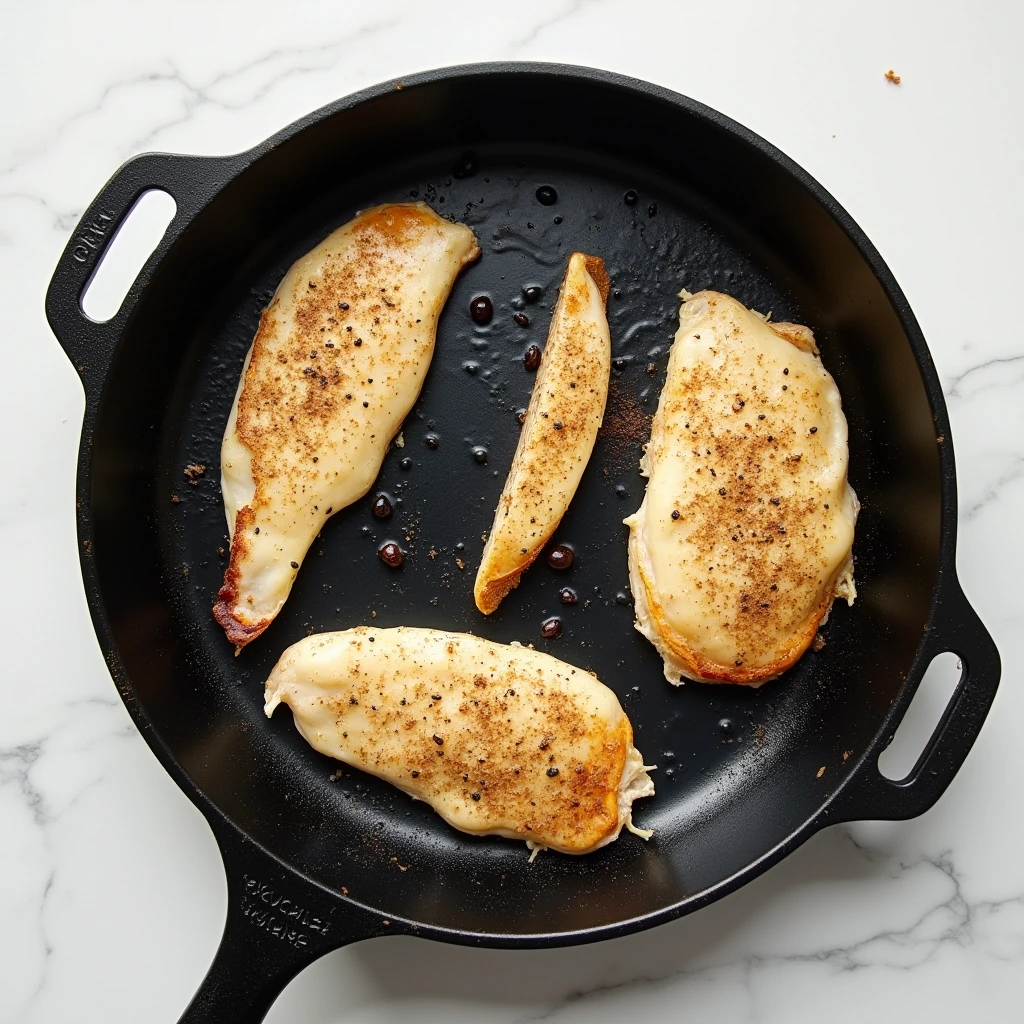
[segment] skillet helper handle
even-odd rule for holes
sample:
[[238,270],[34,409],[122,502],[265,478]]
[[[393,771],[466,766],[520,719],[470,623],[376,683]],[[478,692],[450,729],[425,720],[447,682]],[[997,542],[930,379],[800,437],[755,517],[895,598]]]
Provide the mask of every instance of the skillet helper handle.
[[929,741],[908,777],[895,782],[880,775],[876,760],[889,744],[916,689],[916,684],[899,710],[886,725],[886,734],[867,752],[866,763],[837,795],[830,812],[828,822],[863,820],[902,820],[916,817],[931,808],[951,783],[974,743],[994,700],[999,682],[1001,669],[999,653],[992,638],[965,597],[954,575],[941,588],[941,593],[918,663],[918,681],[934,657],[946,651],[956,654],[962,665],[961,679]]
[[[115,345],[157,263],[185,229],[195,213],[205,205],[244,164],[245,156],[208,158],[154,153],[140,155],[126,162],[103,187],[78,222],[59,261],[47,289],[45,308],[52,331],[85,383],[87,399],[99,397],[89,385],[104,380]],[[154,188],[170,193],[176,204],[176,213],[160,242],[138,274],[115,317],[102,323],[90,319],[81,308],[81,297],[106,250],[140,197]]]
[[179,1020],[179,1024],[260,1024],[284,988],[300,971],[326,953],[354,941],[386,932],[402,933],[405,929],[398,925],[393,928],[366,909],[340,901],[282,866],[259,848],[242,838],[231,826],[222,823],[215,830],[224,860],[228,885],[228,911],[223,936],[213,962],[194,997]]

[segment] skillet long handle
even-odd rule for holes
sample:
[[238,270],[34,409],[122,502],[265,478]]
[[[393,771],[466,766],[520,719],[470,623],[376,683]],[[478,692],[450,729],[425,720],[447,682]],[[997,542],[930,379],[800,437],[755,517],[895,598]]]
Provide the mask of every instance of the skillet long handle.
[[211,967],[178,1024],[260,1024],[284,988],[299,972],[328,951],[385,932],[401,933],[406,930],[399,922],[386,922],[366,909],[335,898],[286,868],[259,848],[243,839],[231,825],[221,822],[214,826],[225,863],[228,885],[228,913],[221,942]]
[[1001,669],[999,653],[992,638],[967,600],[953,574],[939,584],[941,594],[915,667],[918,683],[934,656],[947,651],[956,654],[962,663],[961,679],[929,741],[910,774],[904,780],[892,781],[879,774],[876,760],[889,743],[917,689],[914,685],[900,704],[894,707],[877,741],[865,756],[866,763],[856,772],[831,802],[826,823],[856,820],[903,820],[923,814],[938,800],[959,770],[977,737],[994,700],[999,682]]
[[[116,343],[156,265],[185,229],[195,214],[252,158],[247,153],[229,157],[196,157],[154,153],[137,156],[120,167],[100,191],[81,218],[63,252],[47,289],[45,309],[52,330],[84,382],[87,400],[97,398]],[[168,192],[176,202],[176,212],[162,239],[138,275],[115,317],[103,324],[90,319],[81,308],[81,296],[110,243],[139,198],[154,187]]]

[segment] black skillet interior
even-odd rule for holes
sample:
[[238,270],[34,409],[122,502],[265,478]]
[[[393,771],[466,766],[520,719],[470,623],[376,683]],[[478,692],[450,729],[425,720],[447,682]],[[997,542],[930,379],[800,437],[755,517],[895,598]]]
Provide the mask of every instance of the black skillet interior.
[[[390,915],[487,941],[555,940],[705,903],[811,827],[852,772],[877,772],[868,753],[895,705],[905,704],[924,667],[921,651],[943,565],[953,588],[953,460],[935,440],[945,423],[941,397],[917,328],[884,267],[825,193],[763,142],[689,100],[600,73],[533,66],[438,73],[341,102],[232,163],[154,157],[150,166],[179,184],[179,207],[196,211],[145,272],[109,342],[109,372],[82,367],[90,403],[82,464],[84,572],[100,638],[123,693],[163,760],[252,841],[304,876]],[[777,318],[810,324],[842,393],[850,430],[850,478],[863,503],[855,547],[859,599],[852,609],[838,605],[824,631],[826,646],[762,689],[666,684],[653,648],[632,628],[623,520],[644,495],[637,464],[660,389],[682,289],[718,288]],[[328,522],[276,624],[237,658],[209,613],[223,572],[226,532],[218,478],[220,442],[241,366],[262,309],[289,264],[361,208],[414,196],[473,227],[483,256],[460,277],[441,319],[435,358],[421,396],[370,495]],[[529,865],[522,844],[464,836],[388,785],[317,755],[298,737],[284,708],[269,723],[262,715],[262,682],[284,647],[307,634],[363,623],[428,625],[525,642],[595,671],[623,700],[645,759],[656,765],[657,796],[637,806],[636,820],[657,833],[647,844],[630,835],[585,859],[545,854]],[[534,377],[522,367],[526,346],[542,344],[567,255],[577,248],[603,257],[614,285],[608,308],[616,363],[606,421],[579,491],[557,535],[577,550],[574,567],[559,575],[539,561],[490,620],[472,606],[472,580]],[[384,539],[396,539],[408,552],[405,568],[392,572],[375,557]],[[486,328],[470,321],[470,299],[490,295],[496,315]],[[369,506],[382,489],[397,507],[390,522],[375,521]],[[539,624],[552,614],[564,620],[561,637],[544,640]],[[61,322],[59,289],[50,295],[51,323],[69,347]],[[196,462],[208,469],[192,486],[183,470]],[[553,206],[537,201],[539,185],[557,191]],[[574,607],[558,601],[564,585],[580,595]],[[540,286],[541,300],[524,303],[525,286]],[[467,150],[474,152],[475,173],[462,177]]]

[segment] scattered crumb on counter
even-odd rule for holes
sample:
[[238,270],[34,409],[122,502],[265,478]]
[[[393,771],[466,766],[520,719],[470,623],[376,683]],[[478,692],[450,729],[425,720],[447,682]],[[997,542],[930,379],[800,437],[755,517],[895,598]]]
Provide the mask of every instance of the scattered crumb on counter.
[[460,570],[464,570],[465,565],[462,559],[457,556],[455,560],[457,566]]
[[901,81],[901,76],[895,73],[893,69],[890,69],[884,73],[884,78],[893,84],[899,85]]
[[179,504],[181,500],[177,494],[172,494],[170,499],[173,504]]
[[853,750],[847,750],[842,753],[842,758],[844,762],[851,756]]
[[204,475],[206,471],[206,467],[204,464],[194,463],[186,466],[183,471],[185,477],[190,485],[194,487],[198,485],[198,478]]
[[822,765],[817,772],[816,777],[820,779],[826,770],[826,767]]
[[814,638],[811,645],[814,652],[819,652],[825,648],[826,642],[823,636],[819,633],[817,633]]

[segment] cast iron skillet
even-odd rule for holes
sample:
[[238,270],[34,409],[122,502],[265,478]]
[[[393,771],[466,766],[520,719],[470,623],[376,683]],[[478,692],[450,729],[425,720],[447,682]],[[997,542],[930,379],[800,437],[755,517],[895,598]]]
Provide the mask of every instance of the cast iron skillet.
[[[50,325],[83,379],[86,401],[78,479],[78,520],[85,587],[100,643],[121,696],[158,758],[209,820],[223,852],[230,890],[225,935],[213,966],[183,1021],[258,1022],[289,979],[327,950],[364,937],[405,932],[459,943],[517,947],[571,944],[624,934],[678,917],[735,890],[829,823],[862,818],[904,819],[922,813],[942,794],[973,744],[998,687],[999,654],[960,590],[955,571],[956,488],[949,427],[938,380],[918,325],[891,274],[861,231],[819,184],[763,140],[709,108],[657,87],[595,70],[515,63],[446,69],[375,87],[314,113],[248,153],[219,159],[146,154],[122,166],[87,211],[58,264],[45,302]],[[833,610],[824,648],[763,689],[666,685],[654,650],[632,628],[623,519],[643,497],[637,462],[659,392],[682,287],[722,289],[778,319],[811,324],[842,393],[850,427],[851,479],[863,503],[855,547],[859,601]],[[222,430],[259,312],[290,263],[360,208],[417,195],[476,229],[484,256],[459,279],[440,323],[437,352],[421,397],[377,482],[399,506],[390,523],[372,519],[369,497],[331,519],[276,624],[237,658],[211,617],[226,536],[217,469]],[[648,844],[628,835],[589,858],[544,854],[530,867],[522,844],[464,836],[389,786],[316,755],[297,735],[285,710],[269,722],[262,716],[262,683],[283,648],[309,632],[367,623],[430,625],[525,641],[596,671],[622,698],[647,761],[658,764],[656,797],[637,806],[636,821],[657,831]],[[614,284],[609,313],[616,361],[606,424],[559,538],[576,545],[576,565],[561,577],[539,562],[489,621],[476,614],[470,591],[479,553],[518,435],[515,409],[525,405],[533,379],[521,366],[527,344],[542,343],[566,256],[575,248],[603,256]],[[139,196],[154,186],[173,194],[178,214],[113,321],[95,324],[80,311],[80,296],[109,239]],[[883,779],[876,765],[932,657],[950,649],[964,665],[957,693],[914,771],[899,784]],[[390,536],[410,551],[404,570],[392,573],[374,557],[378,543]],[[490,294],[497,312],[489,328],[476,328],[467,314],[471,297]],[[538,625],[555,612],[565,619],[561,637],[543,640]],[[556,591],[569,584],[581,595],[577,606],[561,607]],[[525,285],[544,288],[541,303],[520,307]],[[192,487],[182,471],[196,462],[209,468]],[[537,201],[538,185],[556,188],[555,206]],[[442,439],[437,451],[423,444],[429,430]]]

